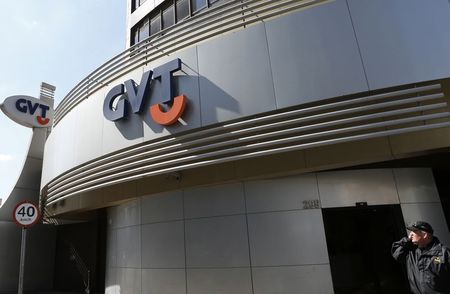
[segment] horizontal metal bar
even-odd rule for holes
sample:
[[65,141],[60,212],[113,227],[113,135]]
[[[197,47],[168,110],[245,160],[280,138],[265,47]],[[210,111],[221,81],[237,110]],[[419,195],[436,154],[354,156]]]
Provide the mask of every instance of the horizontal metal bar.
[[[121,165],[114,167],[102,166],[98,166],[84,173],[77,174],[60,182],[56,185],[49,187],[48,192],[52,193],[57,192],[63,188],[57,189],[60,187],[68,187],[64,185],[69,182],[73,185],[81,181],[105,174],[111,173],[144,163],[159,160],[188,152],[192,153],[215,148],[228,146],[253,140],[258,138],[263,139],[273,136],[286,135],[298,132],[333,126],[337,127],[342,124],[346,124],[366,120],[386,117],[414,112],[424,111],[446,107],[446,103],[435,104],[395,110],[378,113],[365,115],[337,120],[311,125],[305,125],[300,127],[288,129],[284,129],[280,131],[264,133],[236,139],[231,141],[227,141],[211,144],[190,149],[185,149],[190,146],[197,145],[200,141],[194,141],[183,144],[176,144],[156,149],[153,149],[142,153],[127,157],[118,162],[113,163]],[[144,162],[140,162],[133,161],[142,157],[145,158]],[[228,137],[234,135],[234,132],[224,134]],[[310,117],[306,117],[304,121],[300,119],[296,123],[304,122]],[[273,125],[266,125],[265,128],[269,129]],[[212,136],[211,140],[207,140],[206,142],[215,140]],[[186,148],[177,151],[176,148]],[[91,174],[91,176],[82,176],[87,174]],[[157,155],[157,154],[166,153],[160,156]],[[76,178],[82,178],[77,181]]]
[[[144,149],[153,148],[174,142],[191,139],[197,137],[205,138],[210,137],[212,133],[222,130],[233,128],[245,129],[245,125],[266,122],[277,119],[321,111],[334,108],[347,106],[359,103],[365,103],[396,96],[428,91],[433,90],[440,89],[440,83],[432,85],[374,95],[337,102],[285,112],[260,117],[227,124],[211,129],[201,130],[192,134],[182,135],[177,138],[172,138],[164,139],[151,143],[146,146],[141,146],[104,158],[71,171],[55,179],[49,184],[49,188],[73,174],[88,170],[93,170],[91,169],[105,162],[113,161],[116,158],[120,158],[120,156],[128,156],[134,152],[139,152]],[[392,104],[377,104],[385,107],[398,105],[406,103],[421,102],[428,100],[443,98],[443,93],[421,96],[394,101],[386,102]],[[377,106],[372,106],[374,110]],[[350,112],[352,110],[342,110]]]
[[87,192],[101,188],[130,181],[171,172],[180,171],[184,169],[210,165],[245,159],[268,155],[278,154],[283,152],[303,150],[315,147],[325,146],[335,144],[362,140],[394,135],[403,134],[420,131],[446,127],[450,127],[450,122],[442,122],[444,123],[429,124],[420,126],[410,127],[399,129],[382,131],[368,134],[363,134],[326,140],[316,142],[300,144],[292,146],[282,147],[252,152],[245,154],[236,155],[225,158],[206,160],[201,162],[191,163],[154,171],[147,172],[142,174],[125,177],[109,182],[96,184],[96,185],[65,194],[57,195],[50,199],[48,199],[47,206],[51,205],[57,202],[68,198],[77,194]]
[[[224,150],[214,151],[199,155],[191,155],[178,159],[174,159],[162,162],[149,164],[145,166],[119,172],[89,181],[81,179],[77,182],[86,181],[80,185],[75,188],[84,187],[99,181],[105,181],[149,169],[156,167],[163,167],[172,164],[176,164],[178,165],[194,159],[201,159],[239,152],[257,147],[268,147],[289,142],[295,142],[307,139],[319,138],[325,136],[345,133],[382,127],[391,126],[413,122],[445,117],[449,117],[450,113],[439,113],[433,114],[405,118],[362,125],[315,133],[296,136],[280,139],[230,148]],[[63,191],[62,193],[71,192],[74,188],[67,188],[73,185],[72,183],[55,190],[54,194]],[[179,153],[186,153],[190,150],[182,150],[184,151]],[[48,198],[52,199],[53,195]],[[49,193],[50,195],[54,193]]]

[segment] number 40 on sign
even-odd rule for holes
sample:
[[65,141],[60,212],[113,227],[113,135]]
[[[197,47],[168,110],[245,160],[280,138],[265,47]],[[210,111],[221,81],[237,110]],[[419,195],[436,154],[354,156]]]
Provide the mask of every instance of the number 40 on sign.
[[27,201],[23,201],[25,202],[18,203],[15,208],[13,212],[13,218],[15,222],[19,225],[23,227],[28,227],[33,225],[38,221],[40,217],[40,213],[38,207],[33,203]]

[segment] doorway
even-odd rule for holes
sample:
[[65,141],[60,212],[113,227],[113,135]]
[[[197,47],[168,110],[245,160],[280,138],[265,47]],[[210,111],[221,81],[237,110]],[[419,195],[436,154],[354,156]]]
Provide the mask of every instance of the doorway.
[[404,267],[392,258],[390,252],[392,243],[405,235],[402,213],[399,205],[382,205],[378,206],[364,206],[341,208],[334,208],[322,209],[333,283],[335,294],[372,294],[409,293],[409,288]]

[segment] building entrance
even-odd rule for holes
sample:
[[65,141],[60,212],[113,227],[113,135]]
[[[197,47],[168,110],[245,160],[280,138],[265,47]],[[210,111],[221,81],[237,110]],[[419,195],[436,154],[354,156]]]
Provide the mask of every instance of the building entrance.
[[335,208],[323,209],[323,215],[334,290],[336,294],[370,294],[409,293],[405,269],[391,257],[390,250],[392,242],[401,238],[405,233],[400,205],[383,205],[381,206],[366,206],[343,208]]

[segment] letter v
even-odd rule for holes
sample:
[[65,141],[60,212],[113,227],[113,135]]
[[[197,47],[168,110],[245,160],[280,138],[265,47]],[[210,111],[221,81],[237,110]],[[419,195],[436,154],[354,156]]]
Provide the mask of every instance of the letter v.
[[27,103],[29,111],[31,115],[34,115],[35,112],[39,106],[39,104],[37,103],[33,105],[31,101],[27,100]]
[[133,113],[137,113],[142,111],[144,107],[144,98],[148,96],[148,94],[150,87],[150,83],[153,73],[152,69],[151,71],[144,72],[142,76],[140,85],[137,88],[133,80],[128,80],[124,82],[129,103],[130,103]]

